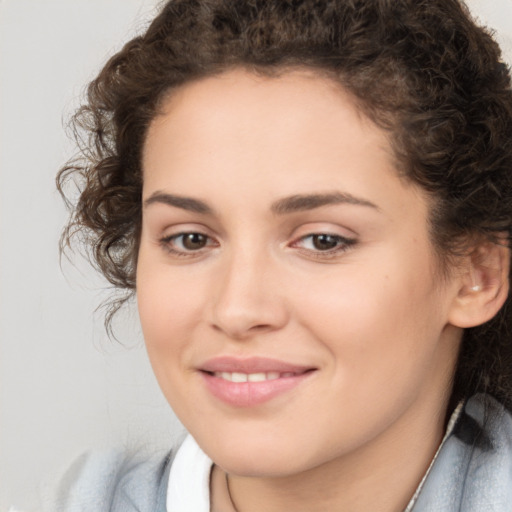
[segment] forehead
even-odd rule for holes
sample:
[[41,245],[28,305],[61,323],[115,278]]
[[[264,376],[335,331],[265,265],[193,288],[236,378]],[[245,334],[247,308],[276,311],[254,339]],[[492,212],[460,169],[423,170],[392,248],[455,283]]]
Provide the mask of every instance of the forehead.
[[386,200],[400,204],[399,198],[403,192],[421,195],[413,185],[399,178],[394,161],[394,155],[386,133],[361,113],[352,97],[336,82],[308,71],[291,71],[274,78],[256,75],[243,70],[233,70],[220,75],[192,82],[172,92],[162,103],[160,112],[149,128],[143,155],[144,196],[162,190],[202,199],[236,202],[247,205],[258,196],[269,204],[281,197],[314,192],[323,193],[334,190],[375,201],[372,197],[387,196]]
[[[330,79],[306,70],[291,71],[276,77],[260,76],[238,68],[217,76],[201,79],[174,90],[162,101],[159,113],[150,125],[143,153],[143,167],[145,171],[152,168],[155,157],[161,155],[162,146],[173,153],[176,162],[185,157],[191,164],[195,157],[199,158],[207,153],[219,159],[229,152],[234,156],[237,148],[243,144],[247,159],[252,158],[272,160],[276,156],[302,161],[322,152],[329,145],[338,147],[338,152],[347,154],[353,141],[348,139],[359,137],[358,148],[365,152],[369,150],[390,162],[393,156],[387,135],[361,113],[352,97],[337,83]],[[353,132],[353,137],[347,138],[349,132]]]
[[343,117],[347,124],[357,124],[370,129],[380,140],[379,145],[386,147],[388,142],[386,134],[367,118],[357,106],[355,98],[338,82],[324,74],[320,74],[308,69],[285,70],[276,76],[260,75],[238,67],[220,74],[190,82],[172,90],[163,97],[156,115],[149,127],[148,138],[157,127],[168,123],[171,118],[178,131],[193,130],[195,135],[199,135],[202,130],[205,134],[214,127],[215,131],[222,125],[226,131],[231,127],[251,129],[250,133],[240,131],[240,135],[251,135],[255,138],[259,134],[258,125],[267,127],[267,134],[272,129],[272,137],[286,134],[294,124],[299,130],[304,122],[311,125],[310,136],[317,131],[319,137],[327,134],[330,127],[329,120],[334,121],[333,112],[337,111],[337,123]]

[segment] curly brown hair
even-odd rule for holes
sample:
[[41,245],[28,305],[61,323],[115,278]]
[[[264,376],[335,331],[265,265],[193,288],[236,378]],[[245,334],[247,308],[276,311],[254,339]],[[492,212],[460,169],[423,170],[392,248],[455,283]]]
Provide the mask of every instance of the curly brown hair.
[[[243,67],[256,73],[277,74],[291,68],[307,68],[329,76],[352,94],[362,112],[390,134],[399,171],[435,197],[431,218],[433,244],[445,260],[461,247],[456,242],[475,235],[496,242],[497,233],[512,238],[512,95],[509,68],[501,61],[500,49],[489,31],[476,25],[464,3],[455,0],[174,0],[167,3],[144,34],[128,42],[121,51],[112,57],[88,88],[87,101],[74,116],[74,125],[82,154],[60,170],[57,180],[61,193],[70,177],[80,188],[79,199],[72,207],[72,216],[61,241],[64,248],[78,234],[91,250],[92,259],[110,283],[133,294],[141,220],[141,156],[148,127],[157,114],[162,100],[170,90],[190,81],[220,73],[234,67]],[[465,331],[453,388],[453,400],[485,390],[512,408],[512,312],[509,299],[498,315],[488,323]],[[113,301],[111,313],[122,303]]]

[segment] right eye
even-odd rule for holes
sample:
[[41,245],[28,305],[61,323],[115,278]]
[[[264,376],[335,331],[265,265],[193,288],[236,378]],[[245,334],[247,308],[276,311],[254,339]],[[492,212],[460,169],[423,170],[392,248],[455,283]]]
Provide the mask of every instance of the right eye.
[[180,233],[163,237],[160,241],[160,243],[164,249],[173,254],[183,256],[194,255],[206,248],[219,246],[218,244],[209,236],[199,232],[188,232],[184,233]]

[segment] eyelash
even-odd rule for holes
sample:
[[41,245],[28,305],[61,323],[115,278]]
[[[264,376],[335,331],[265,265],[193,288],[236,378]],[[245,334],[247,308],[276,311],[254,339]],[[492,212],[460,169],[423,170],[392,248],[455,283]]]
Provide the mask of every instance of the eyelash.
[[[189,232],[183,232],[163,237],[159,241],[159,243],[163,249],[174,256],[181,257],[195,257],[199,256],[203,253],[203,249],[205,249],[209,246],[219,246],[216,242],[212,244],[213,239],[209,236],[203,233],[191,231]],[[175,245],[176,241],[180,239],[182,240],[182,247],[185,236],[198,235],[206,239],[206,245],[196,250],[186,249],[176,249],[173,245]]]
[[[292,242],[289,246],[293,248],[298,248],[302,253],[314,258],[321,259],[326,259],[333,258],[345,252],[357,243],[357,240],[353,238],[348,238],[338,235],[322,232],[311,233],[300,238]],[[189,232],[183,232],[163,237],[159,240],[159,243],[165,251],[177,257],[190,258],[201,256],[207,247],[218,247],[219,245],[213,238],[203,233],[191,231]],[[332,248],[325,250],[311,248],[307,249],[299,247],[299,245],[309,239],[314,243],[314,237],[326,237],[332,240],[336,245]],[[195,250],[186,248],[178,249],[175,248],[176,241],[181,240],[182,247],[185,236],[198,236],[206,238],[206,245]]]
[[333,258],[345,252],[357,243],[357,240],[353,238],[347,238],[340,235],[337,235],[324,232],[320,232],[316,233],[311,233],[300,238],[296,241],[292,242],[291,247],[297,247],[300,243],[309,239],[314,243],[313,241],[315,237],[327,237],[333,240],[336,245],[333,248],[325,250],[315,249],[300,249],[306,253],[310,257],[321,259],[326,259]]

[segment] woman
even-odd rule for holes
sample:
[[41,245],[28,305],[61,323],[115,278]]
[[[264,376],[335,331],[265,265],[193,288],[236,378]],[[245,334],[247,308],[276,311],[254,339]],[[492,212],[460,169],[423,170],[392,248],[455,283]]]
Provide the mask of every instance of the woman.
[[88,102],[77,115],[77,126],[90,134],[84,156],[60,171],[58,182],[62,191],[66,180],[78,176],[84,184],[64,241],[79,230],[90,245],[99,268],[114,285],[136,294],[147,350],[163,394],[192,436],[163,460],[138,462],[117,457],[81,460],[66,478],[63,510],[253,511],[257,510],[506,511],[512,498],[512,359],[508,302],[512,208],[512,99],[509,73],[491,36],[473,23],[466,8],[456,0],[206,1],[174,0],[166,5],[144,35],[129,42],[105,67],[89,89]]

